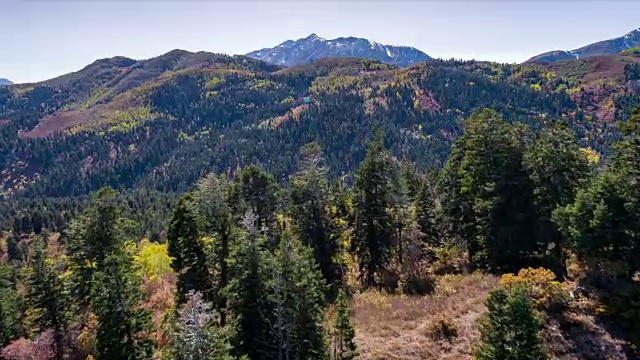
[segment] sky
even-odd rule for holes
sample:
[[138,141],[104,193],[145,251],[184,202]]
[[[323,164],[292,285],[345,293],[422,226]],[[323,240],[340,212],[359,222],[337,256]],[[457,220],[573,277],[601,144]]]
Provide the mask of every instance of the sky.
[[640,1],[536,0],[467,1],[461,0],[370,0],[315,1],[240,0],[232,1],[216,0],[184,1],[158,0],[133,1],[119,0],[0,0],[0,78],[7,78],[18,83],[40,81],[80,69],[97,59],[116,56],[144,59],[160,55],[177,48],[192,51],[205,51],[233,54],[243,54],[257,49],[275,46],[286,40],[307,37],[311,32],[328,39],[343,36],[362,37],[385,44],[414,46],[433,57],[472,59],[506,62],[521,62],[544,51],[573,49],[594,42],[620,36],[640,27]]

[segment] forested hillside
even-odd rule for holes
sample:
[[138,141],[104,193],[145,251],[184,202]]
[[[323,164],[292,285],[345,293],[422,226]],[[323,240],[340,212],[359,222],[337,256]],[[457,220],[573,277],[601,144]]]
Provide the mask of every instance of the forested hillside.
[[383,132],[384,142],[398,161],[425,168],[442,166],[461,130],[461,121],[477,108],[493,108],[508,121],[526,124],[537,130],[554,120],[567,123],[577,133],[581,146],[605,160],[612,142],[618,137],[615,122],[625,118],[637,102],[639,55],[626,54],[548,65],[508,65],[471,61],[435,60],[402,70],[370,60],[348,59],[320,59],[313,64],[283,69],[246,57],[176,51],[143,62],[120,57],[100,60],[75,73],[36,84],[25,84],[0,88],[0,186],[4,199],[0,213],[1,227],[21,233],[43,228],[60,229],[87,199],[87,195],[106,185],[121,190],[133,211],[151,206],[159,210],[143,221],[147,225],[141,233],[163,237],[166,203],[174,204],[177,195],[190,189],[198,178],[211,171],[232,175],[240,169],[255,163],[274,174],[278,183],[285,184],[299,166],[299,147],[310,141],[318,142],[326,155],[330,179],[346,176],[348,182],[364,156],[366,142],[378,128]]
[[[330,179],[325,155],[318,143],[310,142],[299,148],[299,163],[284,187],[257,165],[244,166],[232,174],[212,172],[203,176],[172,205],[144,202],[148,197],[129,198],[133,192],[100,188],[60,234],[46,230],[32,234],[4,233],[0,249],[0,356],[8,360],[59,359],[406,359],[637,359],[640,340],[638,297],[640,198],[636,186],[640,169],[640,107],[619,126],[621,136],[614,144],[608,165],[600,166],[593,152],[581,148],[575,133],[565,123],[554,121],[538,131],[521,123],[510,123],[492,109],[478,109],[463,121],[463,129],[442,169],[418,167],[398,160],[384,146],[382,129],[365,146],[365,157],[355,168],[351,185],[345,178]],[[135,215],[141,212],[160,218],[169,211],[166,236],[142,239]]]

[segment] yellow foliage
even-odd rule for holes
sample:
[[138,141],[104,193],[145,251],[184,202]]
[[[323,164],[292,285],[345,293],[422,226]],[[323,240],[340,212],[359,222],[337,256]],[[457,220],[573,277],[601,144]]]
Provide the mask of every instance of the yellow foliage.
[[580,148],[580,150],[587,159],[590,164],[595,164],[599,163],[600,157],[598,153],[594,150],[590,148]]
[[538,92],[542,90],[542,89],[541,85],[537,84],[532,84],[531,83],[530,88],[533,90]]
[[517,275],[511,274],[506,274],[501,277],[500,285],[509,290],[515,287],[523,287],[529,294],[537,308],[549,308],[550,306],[562,304],[566,301],[567,292],[563,285],[557,281],[554,273],[548,269],[542,268],[526,268],[519,271]]
[[139,244],[137,253],[133,257],[135,266],[140,276],[150,282],[152,282],[159,278],[172,273],[174,271],[171,267],[172,258],[168,254],[168,249],[167,244],[160,244],[144,239]]

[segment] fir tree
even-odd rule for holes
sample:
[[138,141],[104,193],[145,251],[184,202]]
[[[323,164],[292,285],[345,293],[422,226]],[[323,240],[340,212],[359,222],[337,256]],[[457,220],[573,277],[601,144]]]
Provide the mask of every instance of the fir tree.
[[207,303],[199,292],[190,292],[186,297],[186,301],[178,311],[178,315],[172,338],[172,343],[170,352],[172,360],[231,360],[230,347],[226,340],[224,330],[216,325],[219,321],[216,318],[217,314],[212,309],[213,307],[211,303]]
[[229,262],[232,276],[227,291],[229,302],[229,306],[232,316],[230,323],[234,328],[232,332],[234,337],[232,341],[233,351],[236,356],[246,354],[252,360],[273,359],[274,347],[273,340],[270,336],[270,322],[273,309],[269,300],[268,283],[270,276],[269,264],[268,260],[270,256],[266,250],[266,240],[256,227],[256,216],[249,210],[242,221],[243,229],[237,229],[234,235]]
[[510,294],[501,289],[493,291],[487,300],[488,311],[480,327],[480,343],[475,352],[475,359],[480,360],[545,360],[546,356],[542,349],[539,337],[539,333],[541,326],[539,319],[535,315],[531,301],[525,290],[516,288]]
[[312,248],[315,260],[319,265],[324,279],[328,285],[335,285],[339,278],[338,269],[334,262],[337,250],[337,245],[331,236],[329,226],[331,220],[327,211],[328,191],[327,169],[324,165],[320,147],[315,142],[302,147],[301,171],[292,177],[291,182],[292,217],[296,225],[300,238],[307,245]]
[[199,240],[199,235],[197,223],[197,217],[193,205],[193,198],[191,194],[186,194],[179,200],[170,220],[167,238],[169,255],[174,258],[172,266],[178,275],[177,292],[176,296],[178,304],[182,304],[185,300],[186,294],[191,291],[200,291],[208,301],[214,298],[211,280],[207,263],[206,254]]
[[369,286],[376,285],[375,275],[386,265],[390,258],[395,230],[393,217],[390,211],[396,204],[396,173],[389,153],[384,149],[381,136],[379,132],[377,136],[369,145],[366,156],[356,175],[355,188],[357,200],[354,245],[354,249],[358,257],[360,270],[364,277],[365,284]]
[[53,331],[55,358],[59,360],[64,359],[64,337],[66,333],[68,318],[67,312],[71,303],[66,298],[66,294],[65,287],[58,272],[58,260],[47,258],[45,250],[45,238],[39,238],[35,241],[29,280],[29,285],[28,302],[36,315],[34,322],[38,325],[40,332],[51,328]]
[[275,311],[275,325],[272,332],[277,344],[276,358],[284,360],[304,359],[313,360],[326,359],[328,354],[326,335],[324,327],[324,288],[321,274],[318,270],[313,257],[311,249],[303,245],[286,227],[282,231],[278,249],[276,253],[272,286]]
[[226,314],[227,300],[223,291],[229,283],[229,275],[228,262],[233,226],[233,217],[229,202],[231,186],[225,175],[217,176],[212,173],[198,181],[194,194],[194,203],[201,228],[204,233],[212,237],[213,241],[208,252],[210,272],[214,274],[212,278],[210,292],[213,293],[211,298],[215,300],[216,309],[220,315],[220,325],[224,326],[226,322]]
[[350,360],[355,359],[358,355],[355,339],[355,330],[350,319],[348,299],[343,289],[339,289],[336,305],[337,317],[334,332],[334,354],[333,358],[336,360]]
[[93,309],[98,318],[98,324],[96,336],[96,360],[119,359],[138,360],[149,359],[153,350],[153,342],[150,338],[151,322],[151,314],[140,306],[143,295],[141,291],[141,282],[133,270],[130,257],[122,251],[115,250],[105,258],[103,267],[96,272],[94,276],[91,296]]

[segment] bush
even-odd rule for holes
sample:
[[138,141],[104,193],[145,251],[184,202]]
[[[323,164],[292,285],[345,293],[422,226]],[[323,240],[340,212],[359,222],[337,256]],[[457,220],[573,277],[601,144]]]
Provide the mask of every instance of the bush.
[[434,273],[442,275],[442,274],[459,273],[463,273],[468,262],[468,257],[466,251],[458,244],[452,241],[447,241],[434,250],[435,259],[434,266]]
[[517,275],[511,274],[506,274],[502,276],[500,283],[506,290],[512,290],[517,287],[525,289],[532,300],[535,307],[539,309],[549,309],[566,305],[568,301],[568,292],[562,284],[556,280],[555,274],[550,270],[543,268],[526,268],[519,271]]
[[449,319],[438,319],[431,325],[430,329],[430,333],[431,337],[435,340],[446,340],[450,342],[458,336],[458,331],[456,326],[454,322]]

